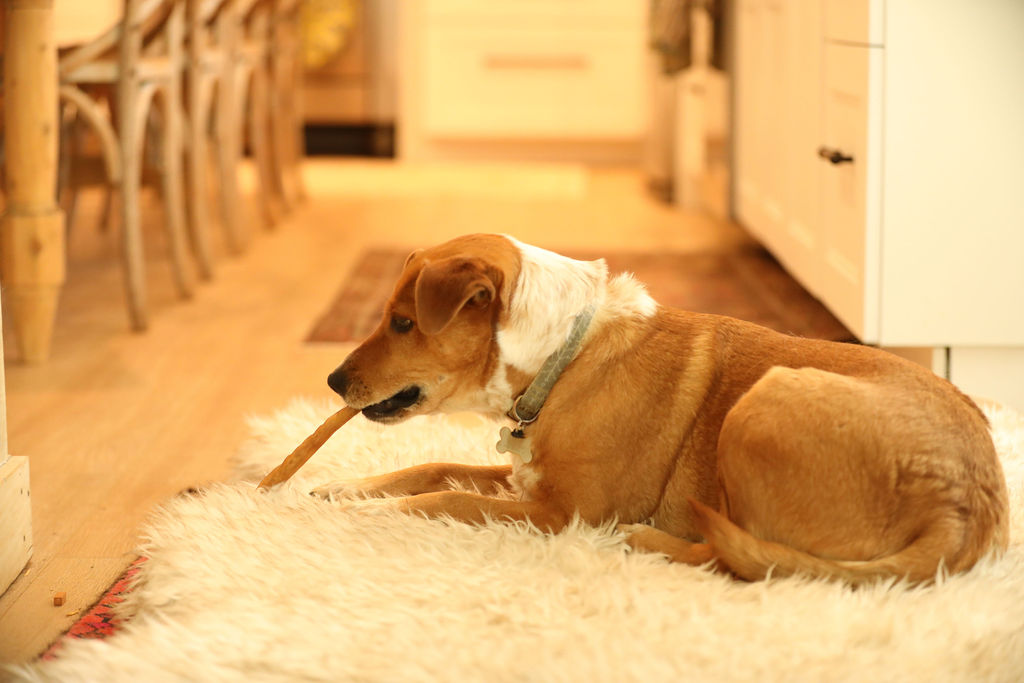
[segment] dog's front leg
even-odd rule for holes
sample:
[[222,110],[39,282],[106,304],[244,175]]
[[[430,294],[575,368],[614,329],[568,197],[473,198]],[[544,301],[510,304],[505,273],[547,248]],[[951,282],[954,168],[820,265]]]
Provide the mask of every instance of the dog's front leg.
[[323,498],[347,496],[351,497],[410,496],[451,489],[451,481],[464,488],[473,489],[482,493],[496,493],[510,485],[508,479],[512,472],[512,465],[488,466],[476,466],[448,463],[429,463],[367,478],[336,481],[313,489],[312,494]]
[[550,504],[540,501],[523,501],[492,498],[484,495],[455,491],[441,491],[402,498],[394,501],[399,509],[409,514],[421,514],[432,518],[447,517],[467,523],[482,524],[489,518],[498,521],[528,521],[541,530],[550,533],[556,533],[567,525],[569,516],[566,512]]

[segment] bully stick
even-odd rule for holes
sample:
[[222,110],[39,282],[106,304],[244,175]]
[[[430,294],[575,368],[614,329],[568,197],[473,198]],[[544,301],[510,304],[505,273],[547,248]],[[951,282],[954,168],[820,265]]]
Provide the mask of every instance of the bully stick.
[[264,477],[259,484],[258,488],[268,488],[287,480],[342,426],[361,411],[346,406],[331,416],[309,436],[279,465]]

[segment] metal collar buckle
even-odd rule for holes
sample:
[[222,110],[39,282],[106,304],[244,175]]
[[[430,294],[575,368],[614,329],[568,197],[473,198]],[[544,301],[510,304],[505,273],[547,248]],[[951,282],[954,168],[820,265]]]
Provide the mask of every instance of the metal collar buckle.
[[508,417],[517,422],[517,429],[521,430],[523,426],[535,422],[539,414],[540,413],[536,413],[531,417],[525,418],[520,415],[518,409],[520,400],[524,397],[522,393],[520,396],[516,398],[511,408],[507,414]]

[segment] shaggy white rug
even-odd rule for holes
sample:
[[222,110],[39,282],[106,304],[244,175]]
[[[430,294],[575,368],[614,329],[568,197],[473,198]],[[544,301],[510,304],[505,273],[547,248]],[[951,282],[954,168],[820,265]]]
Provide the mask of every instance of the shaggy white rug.
[[368,501],[325,502],[306,495],[313,484],[442,459],[479,463],[501,462],[494,450],[495,426],[423,417],[398,426],[380,427],[357,417],[338,433],[289,484],[268,493],[254,491],[254,484],[337,406],[298,401],[275,416],[252,420],[253,437],[240,452],[238,481],[166,503],[150,520],[140,552],[149,557],[124,608],[132,617],[122,631],[103,641],[69,641],[56,660],[12,671],[18,679],[66,681],[296,681],[669,681],[846,681],[1024,680],[1024,417],[1004,409],[989,410],[1012,497],[1012,545],[1007,555],[924,589],[887,584],[854,591],[838,585],[792,579],[742,584],[700,569],[668,564],[659,556],[631,553],[613,529],[575,525],[557,536],[545,536],[526,526],[495,523],[480,527],[400,516]]

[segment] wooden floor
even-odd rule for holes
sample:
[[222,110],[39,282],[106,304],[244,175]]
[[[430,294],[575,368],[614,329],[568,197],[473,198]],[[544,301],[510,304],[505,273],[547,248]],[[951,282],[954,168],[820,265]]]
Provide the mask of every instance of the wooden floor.
[[[355,257],[365,245],[426,246],[466,232],[504,232],[548,248],[729,249],[748,240],[738,228],[672,209],[648,199],[639,174],[626,170],[592,170],[579,167],[457,167],[438,172],[384,162],[309,161],[305,169],[309,199],[273,232],[261,231],[243,257],[221,256],[214,281],[204,284],[190,302],[178,301],[173,293],[157,201],[146,202],[152,328],[142,336],[128,331],[118,258],[117,234],[98,229],[100,194],[86,192],[69,238],[68,280],[60,304],[51,362],[39,367],[19,366],[10,328],[5,328],[8,424],[11,454],[30,456],[35,555],[26,570],[0,600],[0,662],[18,662],[37,655],[99,597],[136,555],[137,529],[154,506],[185,488],[221,479],[229,472],[231,455],[246,433],[246,417],[280,408],[293,396],[327,397],[326,376],[345,356],[348,346],[302,342],[318,314],[327,306]],[[67,591],[67,604],[53,608],[50,597],[56,590]]]

